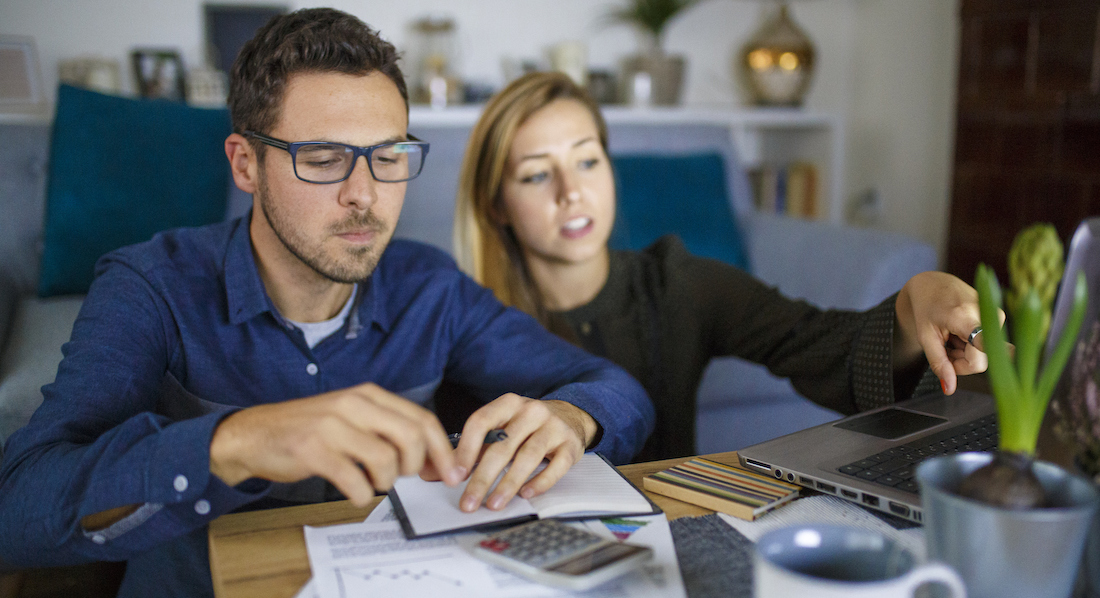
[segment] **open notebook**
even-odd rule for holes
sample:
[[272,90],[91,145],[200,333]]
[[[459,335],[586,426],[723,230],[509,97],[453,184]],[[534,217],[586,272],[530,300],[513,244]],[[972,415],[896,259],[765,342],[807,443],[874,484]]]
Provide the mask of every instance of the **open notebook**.
[[399,477],[389,495],[395,512],[407,537],[411,539],[451,532],[488,529],[540,518],[571,519],[630,516],[662,513],[660,509],[601,456],[594,453],[586,453],[549,491],[529,500],[517,496],[501,511],[492,511],[484,507],[472,513],[464,513],[457,507],[465,486],[448,487],[441,482],[427,482],[416,476]]

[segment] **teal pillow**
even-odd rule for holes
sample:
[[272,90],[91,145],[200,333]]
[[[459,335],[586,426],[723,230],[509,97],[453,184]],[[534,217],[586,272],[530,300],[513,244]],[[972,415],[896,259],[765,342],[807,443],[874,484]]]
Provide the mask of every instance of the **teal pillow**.
[[58,90],[57,109],[52,132],[44,237],[38,292],[40,296],[86,293],[91,283],[95,261],[106,252],[151,238],[154,233],[175,227],[204,225],[224,219],[229,185],[229,167],[223,151],[224,141],[231,131],[230,120],[226,109],[200,109],[164,100],[137,100],[112,96],[63,85]]
[[747,270],[748,264],[739,229],[729,202],[724,158],[717,153],[673,155],[617,155],[612,157],[617,181],[617,208],[616,221],[609,243],[612,248],[635,250],[642,249],[667,233],[679,235],[688,250],[695,255],[716,259]]

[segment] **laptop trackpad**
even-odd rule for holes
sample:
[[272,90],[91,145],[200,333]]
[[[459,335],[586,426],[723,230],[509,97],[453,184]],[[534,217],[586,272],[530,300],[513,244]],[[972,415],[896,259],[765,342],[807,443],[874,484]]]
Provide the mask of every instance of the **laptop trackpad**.
[[948,420],[944,418],[926,415],[895,408],[890,408],[880,411],[846,420],[836,424],[835,427],[862,433],[885,439],[892,440],[942,424]]

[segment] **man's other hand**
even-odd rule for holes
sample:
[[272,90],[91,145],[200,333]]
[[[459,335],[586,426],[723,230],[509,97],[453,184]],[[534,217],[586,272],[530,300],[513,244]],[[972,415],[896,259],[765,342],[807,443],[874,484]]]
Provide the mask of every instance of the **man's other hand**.
[[373,498],[376,490],[389,490],[397,476],[419,473],[429,462],[449,486],[458,484],[469,470],[461,471],[456,468],[454,453],[441,424],[432,412],[372,383],[361,385],[312,397],[258,406],[241,410],[224,419],[215,430],[210,449],[210,471],[231,486],[250,478],[289,483],[315,476],[328,480],[354,504],[364,507]]

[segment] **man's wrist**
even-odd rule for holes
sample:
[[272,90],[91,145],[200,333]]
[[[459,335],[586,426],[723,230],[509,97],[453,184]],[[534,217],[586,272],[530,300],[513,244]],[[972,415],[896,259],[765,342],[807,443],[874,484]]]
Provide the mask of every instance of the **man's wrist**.
[[233,414],[219,422],[215,429],[210,443],[210,472],[229,486],[234,486],[251,477],[240,462],[235,457],[240,454],[235,445],[235,436],[233,432],[232,424],[228,425],[225,424],[237,414]]
[[593,417],[582,409],[568,402],[557,400],[546,401],[563,421],[573,429],[580,439],[584,449],[591,448],[598,434],[600,427]]

